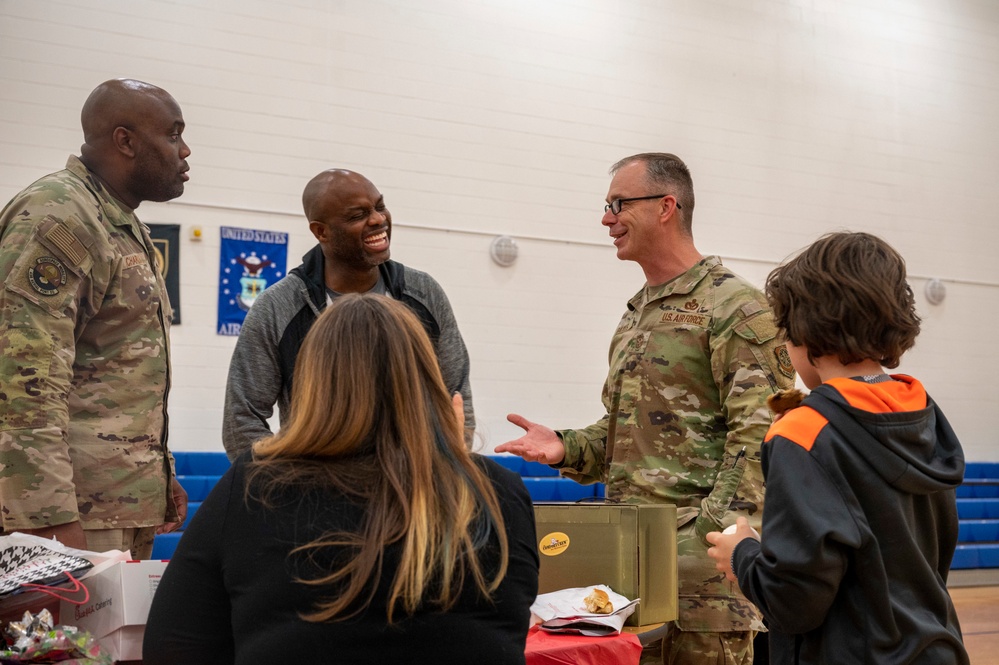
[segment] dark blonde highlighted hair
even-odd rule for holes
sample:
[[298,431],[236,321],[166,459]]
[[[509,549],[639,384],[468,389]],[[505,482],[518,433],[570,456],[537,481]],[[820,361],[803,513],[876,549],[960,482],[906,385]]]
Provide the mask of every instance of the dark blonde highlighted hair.
[[[255,443],[246,494],[266,504],[280,491],[300,487],[334,487],[366,508],[358,530],[328,534],[295,549],[294,553],[312,556],[325,548],[345,548],[351,553],[337,569],[317,578],[299,581],[312,585],[329,585],[337,591],[302,618],[315,622],[348,619],[370,606],[385,562],[386,547],[399,545],[399,565],[390,585],[387,612],[390,624],[398,610],[409,616],[423,603],[445,611],[455,604],[465,583],[473,583],[485,597],[491,596],[506,573],[508,546],[496,491],[463,444],[462,427],[443,382],[431,343],[415,315],[407,307],[384,296],[349,294],[339,297],[311,327],[297,358],[293,389],[293,409],[286,427],[273,436]],[[498,547],[498,569],[486,571],[479,556],[489,542]]]
[[915,311],[914,295],[907,281],[904,258],[885,241],[871,234],[860,232],[839,232],[825,235],[793,258],[771,272],[767,279],[765,291],[777,324],[792,344],[806,348],[810,360],[823,356],[835,356],[845,365],[873,359],[889,369],[897,367],[903,354],[913,346],[920,329],[920,320]]

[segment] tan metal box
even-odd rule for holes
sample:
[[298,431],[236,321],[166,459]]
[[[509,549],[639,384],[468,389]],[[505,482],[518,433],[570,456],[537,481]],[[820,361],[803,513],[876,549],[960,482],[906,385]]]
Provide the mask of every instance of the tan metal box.
[[630,599],[641,598],[641,602],[625,625],[639,626],[676,620],[677,614],[676,507],[671,505],[536,503],[534,507],[540,558],[539,593],[603,584]]

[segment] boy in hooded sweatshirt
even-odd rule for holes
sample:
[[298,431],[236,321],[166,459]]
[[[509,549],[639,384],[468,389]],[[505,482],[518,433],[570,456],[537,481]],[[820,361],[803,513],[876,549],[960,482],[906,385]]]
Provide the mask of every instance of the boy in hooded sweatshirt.
[[734,534],[708,533],[709,554],[767,618],[772,631],[771,663],[965,664],[969,662],[946,582],[959,530],[954,490],[963,480],[964,458],[961,446],[940,409],[915,378],[882,370],[898,367],[902,354],[913,346],[920,325],[902,257],[884,241],[867,233],[828,234],[768,275],[766,293],[796,371],[811,392],[798,407],[788,411],[770,427],[761,451],[767,498],[760,541],[742,517]]

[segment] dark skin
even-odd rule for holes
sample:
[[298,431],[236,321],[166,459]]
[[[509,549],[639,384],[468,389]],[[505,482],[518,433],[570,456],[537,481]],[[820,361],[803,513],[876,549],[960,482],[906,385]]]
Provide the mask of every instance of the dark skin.
[[303,206],[309,221],[310,229],[320,244],[324,255],[324,276],[327,287],[339,293],[366,292],[376,285],[379,275],[378,266],[390,257],[391,215],[385,205],[383,197],[374,185],[362,175],[347,170],[333,169],[321,173],[310,181],[303,194]]
[[[97,176],[113,197],[131,209],[136,209],[143,200],[165,201],[182,194],[188,168],[186,161],[191,152],[181,136],[184,124],[179,105],[167,92],[153,85],[129,79],[115,79],[103,83],[95,89],[85,103],[80,116],[85,142],[81,148],[81,161]],[[66,546],[88,550],[85,533],[79,520],[70,523],[20,531],[48,539],[53,537]],[[179,515],[179,521],[160,525],[155,532],[164,533],[178,529],[186,517],[188,498],[180,483],[173,476],[171,484],[171,497]]]
[[[164,201],[181,195],[188,168],[186,158],[192,153],[182,137],[185,124],[178,104],[166,91],[146,83],[127,79],[117,79],[104,82],[93,91],[83,107],[81,118],[85,141],[81,149],[81,161],[96,174],[114,197],[133,210],[144,200]],[[148,160],[158,158],[166,163],[156,164],[154,172],[149,173]]]

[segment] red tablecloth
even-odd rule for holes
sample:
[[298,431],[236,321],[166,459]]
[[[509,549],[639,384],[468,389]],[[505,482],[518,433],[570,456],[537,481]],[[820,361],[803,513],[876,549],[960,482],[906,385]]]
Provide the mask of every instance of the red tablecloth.
[[625,633],[613,636],[595,637],[548,633],[535,627],[528,634],[525,652],[527,665],[638,665],[643,647],[636,635]]

